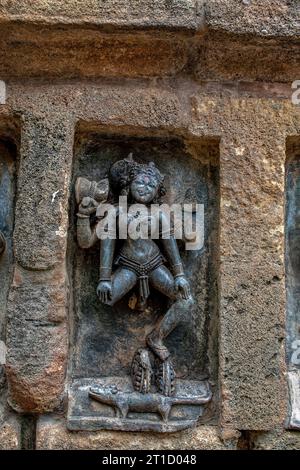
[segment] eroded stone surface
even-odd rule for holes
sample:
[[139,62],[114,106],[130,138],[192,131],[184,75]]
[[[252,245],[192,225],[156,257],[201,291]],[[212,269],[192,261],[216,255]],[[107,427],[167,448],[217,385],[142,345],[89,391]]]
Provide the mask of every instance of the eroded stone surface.
[[[94,0],[62,2],[41,0],[33,4],[27,0],[16,3],[3,1],[0,5],[0,74],[2,79],[33,77],[54,78],[138,77],[175,76],[188,72],[199,79],[290,81],[299,77],[299,35],[300,13],[297,1],[268,0],[262,3],[258,0],[252,0],[247,3],[233,0],[213,0],[206,2],[199,0],[148,1],[130,2],[123,0],[98,1]],[[41,47],[45,53],[40,55]]]
[[193,429],[164,435],[152,433],[141,433],[110,431],[86,432],[71,432],[66,430],[66,423],[60,419],[41,418],[38,423],[37,432],[37,449],[45,449],[82,450],[86,449],[93,450],[131,450],[144,449],[155,450],[182,449],[186,450],[191,449],[223,449],[223,450],[236,448],[236,438],[223,443],[218,436],[218,432],[217,427],[211,426],[203,426]]
[[72,159],[72,149],[73,139],[72,128],[68,126],[68,122],[63,122],[62,117],[53,115],[47,117],[47,111],[51,113],[51,105],[43,116],[26,115],[25,123],[22,128],[22,140],[21,153],[24,157],[21,161],[20,168],[19,189],[16,210],[16,223],[14,232],[16,260],[25,269],[44,270],[53,268],[60,262],[64,262],[67,232],[67,208],[69,175]]
[[241,33],[256,34],[262,36],[299,36],[300,12],[298,0],[265,0],[262,2],[259,0],[242,0],[238,2],[230,0],[211,0],[206,3],[205,13],[206,12],[206,24],[213,29],[226,31],[237,34]]
[[[221,176],[221,231],[220,238],[221,260],[220,273],[221,295],[220,320],[221,324],[220,349],[222,392],[222,422],[225,427],[233,424],[236,429],[269,429],[283,422],[286,412],[287,397],[283,343],[285,323],[284,250],[284,174],[285,152],[285,128],[290,132],[299,132],[299,118],[291,119],[292,105],[265,101],[230,100],[219,107],[218,100],[199,98],[197,99],[199,121],[206,116],[211,131],[223,135],[220,154]],[[195,131],[198,135],[208,131],[208,126],[195,123]]]
[[61,402],[66,370],[67,352],[67,327],[65,322],[66,298],[67,291],[64,285],[54,286],[39,283],[35,285],[23,285],[11,288],[8,304],[8,318],[7,327],[8,351],[6,369],[9,386],[9,401],[12,407],[18,411],[35,412],[43,412],[51,410],[59,406]]
[[260,39],[262,38],[227,34],[222,33],[209,30],[205,37],[198,57],[195,63],[195,77],[199,80],[227,80],[239,82],[247,81],[288,82],[289,84],[299,76],[299,45],[297,41],[288,41],[281,39],[276,40],[269,38]]
[[204,17],[203,0],[173,0],[169,2],[158,0],[149,1],[145,0],[134,1],[122,0],[99,1],[95,0],[67,0],[63,3],[58,0],[39,0],[33,3],[29,0],[22,0],[17,4],[3,0],[0,3],[0,18],[2,21],[13,20],[21,20],[35,23],[39,22],[44,23],[79,23],[83,24],[90,23],[97,25],[109,25],[131,27],[129,26],[157,27],[162,26],[179,28],[196,29],[202,25]]
[[300,446],[300,433],[296,431],[286,431],[282,429],[277,430],[272,432],[266,433],[253,433],[251,441],[251,448],[255,450],[299,450]]
[[11,417],[4,422],[0,422],[0,450],[15,450],[20,449],[20,424],[15,418]]

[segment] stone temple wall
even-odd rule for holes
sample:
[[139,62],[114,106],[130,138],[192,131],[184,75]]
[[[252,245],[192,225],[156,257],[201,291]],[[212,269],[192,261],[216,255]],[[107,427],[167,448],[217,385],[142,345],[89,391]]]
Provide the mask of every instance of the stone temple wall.
[[[300,449],[300,360],[296,350],[300,347],[299,288],[299,236],[297,187],[300,183],[300,107],[292,99],[292,82],[300,78],[300,5],[298,0],[167,0],[107,0],[47,0],[11,2],[0,0],[0,79],[6,83],[6,95],[0,103],[0,228],[8,242],[0,261],[0,449],[75,449]],[[207,310],[208,328],[198,330],[207,351],[213,398],[209,411],[195,428],[168,434],[112,431],[71,431],[67,430],[68,389],[75,365],[86,330],[75,331],[79,324],[74,309],[74,286],[81,286],[73,267],[76,249],[74,242],[74,203],[73,184],[80,154],[88,138],[137,143],[141,146],[163,141],[172,142],[167,159],[177,158],[171,147],[179,141],[186,159],[200,162],[200,173],[206,182],[212,203],[210,213],[212,224],[207,261],[210,283],[200,274],[203,308]]]

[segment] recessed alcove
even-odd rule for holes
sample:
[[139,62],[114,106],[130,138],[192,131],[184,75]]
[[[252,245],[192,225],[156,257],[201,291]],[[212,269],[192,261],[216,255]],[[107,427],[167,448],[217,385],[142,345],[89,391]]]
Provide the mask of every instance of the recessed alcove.
[[300,429],[300,394],[299,390],[300,380],[300,314],[300,136],[287,138],[287,143],[286,150],[287,154],[286,165],[286,179],[285,192],[286,196],[285,227],[285,255],[286,277],[286,326],[287,330],[286,353],[288,368],[288,378],[290,393],[288,426],[292,428]]
[[[219,140],[213,138],[189,140],[177,136],[159,135],[136,135],[132,133],[109,133],[86,123],[78,126],[75,136],[72,188],[70,203],[70,224],[68,250],[69,272],[72,296],[71,300],[72,318],[71,323],[69,376],[71,380],[115,376],[124,377],[129,375],[133,355],[138,348],[145,346],[145,337],[153,329],[155,322],[167,309],[167,299],[157,291],[151,292],[147,310],[142,312],[133,310],[130,306],[135,289],[113,307],[102,305],[96,294],[96,290],[99,277],[99,242],[92,248],[83,251],[78,245],[76,235],[76,218],[77,208],[74,189],[76,179],[80,176],[93,181],[99,181],[106,177],[111,164],[131,154],[136,161],[145,163],[153,161],[164,175],[167,192],[163,202],[171,203],[193,201],[204,205],[204,247],[197,251],[185,251],[184,244],[179,242],[180,251],[196,304],[195,312],[191,316],[190,321],[176,328],[167,339],[166,343],[172,355],[177,378],[197,380],[209,379],[215,392],[217,381],[218,344],[218,298],[219,238]],[[206,418],[213,421],[216,417],[216,401],[214,396]]]
[[[0,116],[0,239],[0,277],[1,281],[0,298],[0,340],[5,343],[5,318],[7,297],[13,269],[13,239],[14,217],[14,212],[18,163],[18,152],[20,137],[20,129],[18,123],[13,119]],[[0,378],[0,386],[1,384],[1,376]]]

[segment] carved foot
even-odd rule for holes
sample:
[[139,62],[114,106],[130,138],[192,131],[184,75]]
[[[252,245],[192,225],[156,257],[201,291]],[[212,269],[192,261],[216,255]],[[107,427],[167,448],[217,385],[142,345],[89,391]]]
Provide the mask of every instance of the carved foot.
[[150,359],[149,355],[149,351],[146,349],[138,349],[135,354],[133,360],[131,368],[131,376],[134,389],[139,392],[144,394],[149,393],[151,385],[151,381],[153,373]]
[[159,393],[166,396],[170,396],[174,395],[175,391],[175,379],[176,375],[171,359],[167,359],[166,361],[162,361],[157,358],[155,363],[156,367],[155,379],[156,383]]
[[166,346],[163,345],[162,341],[157,335],[155,329],[147,338],[146,343],[147,341],[147,344],[156,356],[162,361],[163,361],[167,360],[170,355],[170,353]]

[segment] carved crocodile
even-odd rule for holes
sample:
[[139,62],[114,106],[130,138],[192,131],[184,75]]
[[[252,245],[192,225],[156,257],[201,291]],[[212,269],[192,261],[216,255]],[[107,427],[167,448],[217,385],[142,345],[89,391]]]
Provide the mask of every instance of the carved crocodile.
[[210,401],[211,397],[211,393],[201,396],[193,396],[189,397],[181,396],[166,396],[155,393],[142,394],[138,392],[125,392],[121,391],[115,386],[105,387],[95,386],[90,388],[89,393],[90,397],[104,404],[108,404],[114,408],[118,417],[126,418],[129,411],[145,413],[158,413],[164,422],[167,422],[169,417],[172,406],[176,404],[189,405],[201,405]]

